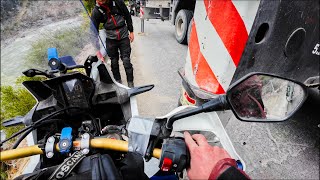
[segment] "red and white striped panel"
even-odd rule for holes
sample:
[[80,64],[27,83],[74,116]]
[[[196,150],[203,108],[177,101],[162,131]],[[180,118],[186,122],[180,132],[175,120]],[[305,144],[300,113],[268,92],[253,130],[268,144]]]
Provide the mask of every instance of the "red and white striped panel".
[[240,59],[248,38],[248,33],[251,29],[260,1],[258,0],[254,1],[224,0],[205,0],[203,1],[196,1],[196,4],[192,26],[187,57],[186,59],[185,74],[191,84],[205,90],[215,94],[223,94],[227,90],[232,79],[232,77],[239,63]]
[[144,17],[144,13],[143,6],[141,6],[140,9],[140,18],[143,18]]

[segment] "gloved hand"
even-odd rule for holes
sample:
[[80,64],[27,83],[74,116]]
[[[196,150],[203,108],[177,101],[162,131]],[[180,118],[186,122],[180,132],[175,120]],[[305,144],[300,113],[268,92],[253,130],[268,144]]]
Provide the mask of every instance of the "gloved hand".
[[188,132],[184,132],[185,141],[190,153],[190,167],[187,171],[187,172],[189,179],[208,179],[213,169],[216,165],[218,161],[227,158],[231,158],[227,151],[217,146],[212,146],[208,144],[207,140],[203,135],[199,134],[195,134],[191,136]]

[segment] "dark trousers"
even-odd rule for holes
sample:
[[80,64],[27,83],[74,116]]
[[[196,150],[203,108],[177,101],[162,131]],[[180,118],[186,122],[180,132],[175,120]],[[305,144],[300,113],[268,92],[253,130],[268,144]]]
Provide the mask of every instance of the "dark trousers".
[[125,39],[117,40],[107,39],[106,42],[106,47],[109,58],[110,56],[111,62],[111,67],[114,78],[118,81],[121,80],[121,77],[119,69],[119,50],[120,52],[120,57],[123,63],[124,68],[126,73],[128,83],[129,82],[133,82],[133,69],[130,58],[131,50],[130,42],[129,38],[123,38]]

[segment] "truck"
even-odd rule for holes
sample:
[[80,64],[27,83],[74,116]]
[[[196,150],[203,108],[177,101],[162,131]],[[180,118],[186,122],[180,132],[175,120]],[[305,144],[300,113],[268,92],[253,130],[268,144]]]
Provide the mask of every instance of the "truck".
[[[197,1],[193,13],[193,19],[189,24],[189,38],[188,51],[185,66],[178,71],[182,79],[182,89],[179,104],[200,105],[205,102],[207,98],[220,94],[224,94],[231,84],[251,72],[261,72],[270,73],[298,81],[303,82],[307,85],[315,81],[319,82],[319,3],[316,1],[268,1],[264,0],[248,1]],[[177,8],[172,12],[177,12],[175,26],[179,20],[179,14],[183,11],[192,11]],[[179,0],[175,2],[179,5]]]
[[161,1],[153,0],[142,0],[138,1],[134,0],[128,3],[134,6],[139,7],[139,13],[136,9],[138,8],[132,8],[132,14],[138,15],[143,19],[154,19],[169,20],[175,27],[175,35],[177,42],[183,44],[187,44],[191,28],[190,23],[192,19],[195,8],[196,0],[165,0]]
[[[163,1],[149,0],[143,0],[138,2],[141,4],[140,13],[141,19],[154,19],[169,20],[175,27],[175,37],[178,43],[188,44],[188,51],[185,66],[178,71],[182,78],[183,87],[179,104],[196,104],[197,100],[201,103],[203,98],[197,98],[197,96],[203,97],[212,96],[224,93],[228,88],[230,84],[248,73],[255,71],[267,72],[277,74],[289,78],[304,82],[308,79],[319,75],[319,63],[317,62],[319,57],[319,4],[316,0],[304,1],[295,1],[291,0],[283,2],[279,0],[275,1],[257,0],[240,1],[234,0],[213,0],[207,1],[185,0],[167,0]],[[294,76],[301,73],[300,77]]]

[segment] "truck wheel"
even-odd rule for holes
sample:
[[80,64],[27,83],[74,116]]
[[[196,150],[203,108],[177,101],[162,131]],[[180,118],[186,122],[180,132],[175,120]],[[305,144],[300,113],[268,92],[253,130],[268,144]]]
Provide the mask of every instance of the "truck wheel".
[[186,44],[187,42],[188,27],[191,20],[193,16],[193,12],[188,10],[183,9],[178,12],[178,13],[175,20],[175,36],[177,41],[181,44]]
[[187,34],[187,43],[189,44],[191,32],[192,26],[192,22],[193,18],[192,18],[189,24]]

